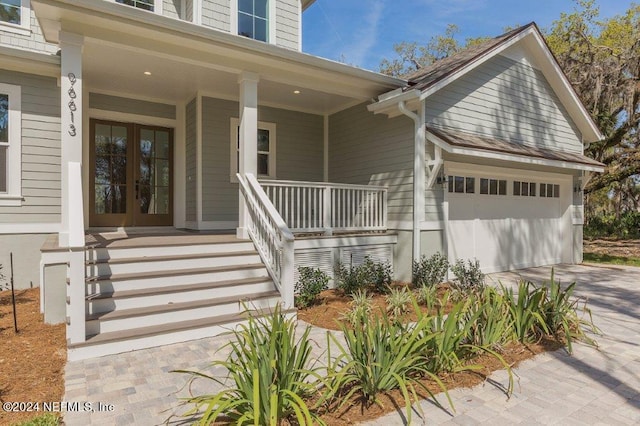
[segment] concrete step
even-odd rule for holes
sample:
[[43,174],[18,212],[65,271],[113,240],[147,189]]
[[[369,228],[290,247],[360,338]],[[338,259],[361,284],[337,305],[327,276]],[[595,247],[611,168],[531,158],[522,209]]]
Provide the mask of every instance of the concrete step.
[[109,260],[149,257],[157,257],[179,255],[196,255],[210,253],[220,253],[241,252],[250,251],[255,249],[252,242],[237,240],[239,241],[215,243],[195,244],[174,244],[146,246],[110,247],[86,248],[86,261]]
[[234,296],[195,301],[168,304],[153,306],[111,311],[112,312],[88,314],[86,318],[86,336],[112,332],[129,330],[127,329],[169,324],[179,321],[199,320],[216,316],[235,314],[242,312],[247,308],[264,309],[274,306],[281,299],[278,291],[269,291],[246,296]]
[[87,294],[106,293],[134,290],[140,290],[181,285],[189,285],[207,282],[215,282],[255,278],[269,275],[263,263],[255,263],[253,264],[210,267],[138,273],[107,275],[88,277],[86,281],[87,287]]
[[175,303],[180,303],[224,297],[239,296],[250,296],[254,294],[272,291],[276,289],[270,277],[265,275],[255,278],[198,283],[185,285],[175,285],[156,288],[133,289],[120,291],[89,294],[87,298],[87,311],[91,314],[145,307]]
[[211,267],[230,265],[242,265],[260,263],[260,257],[254,249],[247,251],[225,252],[215,253],[193,254],[180,254],[161,256],[156,255],[152,256],[124,258],[120,259],[100,260],[86,261],[86,275],[90,277],[95,276],[104,276],[135,273],[139,273],[161,271],[170,271],[184,269],[189,269]]
[[[197,320],[180,321],[170,324],[133,328],[119,332],[103,333],[89,337],[86,342],[78,344],[68,344],[67,359],[73,361],[126,352],[215,336],[227,332],[247,320],[247,313],[237,313],[235,314],[215,316]],[[266,309],[259,311],[254,311],[252,315],[267,315],[271,309]],[[295,316],[296,310],[284,311],[285,315]]]

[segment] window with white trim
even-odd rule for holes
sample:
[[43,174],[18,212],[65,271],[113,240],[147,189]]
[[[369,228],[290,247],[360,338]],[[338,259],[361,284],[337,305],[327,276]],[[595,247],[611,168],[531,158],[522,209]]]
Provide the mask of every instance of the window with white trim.
[[506,195],[507,181],[505,180],[494,179],[484,178],[480,178],[480,194],[491,195]]
[[0,205],[20,205],[21,201],[21,88],[17,86],[0,83]]
[[514,181],[513,190],[513,195],[516,196],[532,196],[532,197],[536,196],[536,183],[530,182],[526,182]]
[[243,36],[257,40],[267,42],[269,41],[269,0],[238,0],[238,35]]
[[12,32],[17,32],[23,34],[28,34],[30,29],[31,16],[30,15],[30,0],[0,0],[0,30]]
[[540,183],[540,197],[553,198],[559,198],[560,196],[560,185],[556,184],[550,184]]
[[[276,177],[276,123],[258,122],[257,147],[257,177],[275,179]],[[236,175],[239,169],[239,119],[235,118],[231,118],[231,124],[230,128],[231,138],[231,144],[230,149],[231,155],[230,159],[231,163],[231,182],[237,182]]]
[[155,8],[155,0],[116,0],[117,3],[123,4],[146,10],[153,12]]
[[451,175],[448,179],[448,193],[475,193],[475,177],[469,177],[455,176]]

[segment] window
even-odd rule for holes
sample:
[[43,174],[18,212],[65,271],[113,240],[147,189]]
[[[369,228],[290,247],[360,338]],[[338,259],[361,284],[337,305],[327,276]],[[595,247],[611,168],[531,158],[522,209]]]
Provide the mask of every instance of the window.
[[492,179],[484,178],[480,178],[480,194],[501,195],[506,195],[507,181],[505,180]]
[[253,39],[266,42],[268,41],[269,25],[268,13],[269,9],[269,0],[238,0],[238,34]]
[[448,183],[448,193],[475,193],[475,178],[473,177],[449,176]]
[[[258,122],[257,149],[257,178],[276,178],[276,123]],[[239,120],[236,118],[231,118],[231,133],[231,182],[237,182],[236,175],[239,168]]]
[[154,12],[154,6],[155,0],[116,0],[117,3],[125,4],[131,6],[138,8]]
[[26,35],[30,34],[30,0],[0,0],[0,31],[7,31]]
[[21,200],[21,90],[19,86],[8,85],[0,83],[0,205],[21,205]]
[[540,197],[553,198],[559,198],[560,196],[560,185],[556,184],[549,184],[541,183],[540,186]]
[[536,183],[526,182],[514,181],[513,186],[513,196],[536,196]]

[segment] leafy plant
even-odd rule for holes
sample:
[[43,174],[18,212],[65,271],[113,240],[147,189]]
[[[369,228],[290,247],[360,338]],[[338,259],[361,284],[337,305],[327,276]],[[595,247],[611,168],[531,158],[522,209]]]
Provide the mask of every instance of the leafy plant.
[[469,307],[465,315],[465,321],[470,322],[469,335],[469,340],[472,345],[483,347],[497,349],[505,342],[512,333],[512,322],[504,296],[493,287],[486,287],[481,293],[471,296]]
[[373,285],[375,291],[382,294],[385,294],[389,292],[390,287],[389,287],[392,281],[393,270],[389,262],[375,262],[368,257],[366,257],[362,267],[365,271],[364,273],[368,278],[369,282]]
[[213,395],[206,394],[194,396],[184,399],[185,404],[191,404],[195,406],[185,413],[184,417],[201,415],[200,424],[205,425],[211,424],[222,416],[239,425],[251,424],[260,425],[280,425],[284,420],[302,425],[324,424],[313,410],[324,401],[321,396],[315,406],[309,407],[305,399],[313,394],[317,394],[324,379],[319,373],[319,369],[311,365],[311,346],[309,338],[310,327],[306,328],[300,338],[296,340],[296,321],[286,318],[278,306],[271,314],[265,317],[249,316],[248,322],[230,333],[234,338],[227,345],[232,351],[226,361],[213,361],[212,367],[224,367],[227,371],[227,377],[220,378],[200,372],[184,370],[177,371],[192,375],[192,380],[201,377],[227,388]]
[[350,295],[361,289],[365,289],[372,286],[374,290],[380,293],[387,293],[392,280],[393,270],[388,262],[375,262],[367,256],[362,264],[355,266],[351,265],[347,266],[339,262],[336,269],[337,287]]
[[53,413],[47,413],[36,417],[30,420],[19,423],[17,426],[56,426],[60,424],[60,418]]
[[390,292],[385,298],[387,305],[387,312],[390,312],[394,318],[399,318],[408,311],[409,305],[411,304],[412,296],[411,292],[405,286],[400,288],[390,288]]
[[543,333],[548,333],[549,331],[545,321],[543,305],[546,293],[544,289],[536,288],[532,282],[528,282],[521,280],[518,284],[518,291],[516,297],[512,288],[508,288],[502,287],[503,294],[508,307],[513,329],[513,333],[516,340],[525,343],[532,341]]
[[440,253],[436,253],[429,257],[423,255],[419,261],[413,261],[412,270],[412,282],[415,287],[434,286],[444,281],[449,265],[447,258]]
[[348,403],[355,394],[359,394],[367,406],[375,404],[382,405],[378,394],[398,388],[405,398],[408,422],[411,422],[411,403],[419,399],[418,390],[424,391],[433,396],[432,392],[418,380],[422,377],[429,377],[437,383],[451,401],[444,385],[427,367],[429,361],[423,349],[435,335],[424,332],[428,317],[423,317],[417,324],[410,326],[397,321],[390,321],[385,315],[373,316],[362,313],[354,327],[341,326],[346,346],[339,342],[333,334],[327,334],[339,352],[337,357],[332,360],[329,370],[330,388],[336,390],[346,390],[346,394],[333,394],[341,398],[340,408]]
[[352,299],[350,303],[351,308],[344,314],[342,319],[353,325],[357,324],[361,318],[370,316],[372,311],[372,297],[367,294],[366,290],[358,290],[357,292],[351,295]]
[[458,259],[455,264],[451,266],[452,272],[456,278],[454,283],[457,288],[462,291],[481,291],[485,285],[484,274],[481,272],[479,263],[477,260],[473,261],[469,260],[465,263],[462,259]]
[[436,306],[437,302],[437,286],[422,286],[415,290],[417,302],[425,305],[430,311]]
[[295,289],[297,295],[295,301],[297,308],[305,308],[311,306],[316,303],[319,294],[328,288],[329,276],[319,269],[318,268],[302,267],[298,267],[299,278],[296,284]]

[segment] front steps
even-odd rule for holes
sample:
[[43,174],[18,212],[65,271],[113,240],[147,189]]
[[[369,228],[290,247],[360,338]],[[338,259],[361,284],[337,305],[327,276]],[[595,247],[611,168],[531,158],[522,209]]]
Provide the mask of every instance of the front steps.
[[248,310],[266,313],[280,303],[280,295],[251,242],[228,238],[203,238],[201,242],[191,237],[188,242],[178,237],[159,238],[140,246],[133,241],[129,244],[97,244],[86,249],[86,342],[68,345],[68,360],[78,360],[213,336],[229,330],[246,319]]

